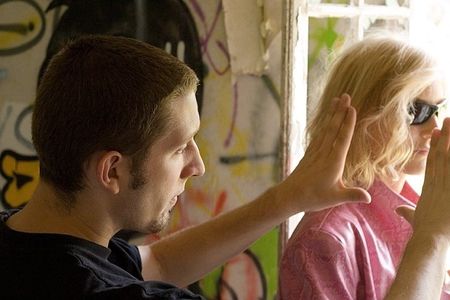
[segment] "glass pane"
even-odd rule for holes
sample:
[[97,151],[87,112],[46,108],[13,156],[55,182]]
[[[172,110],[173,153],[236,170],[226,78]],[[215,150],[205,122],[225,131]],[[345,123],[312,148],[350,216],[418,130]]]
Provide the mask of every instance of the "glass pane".
[[336,4],[350,4],[351,2],[351,0],[308,0],[308,4],[317,4],[326,3],[331,4],[329,3]]
[[409,0],[364,0],[365,4],[377,5],[381,5],[391,7],[400,7],[398,6],[405,7],[409,7]]
[[350,39],[352,35],[351,24],[351,19],[347,18],[309,18],[309,33],[308,56],[308,77],[307,90],[308,96],[308,116],[311,115],[310,110],[314,108],[320,92],[320,82],[328,66],[330,61],[334,57],[330,54],[337,52],[338,49]]
[[383,31],[387,31],[392,32],[403,35],[403,34],[407,34],[408,30],[408,23],[409,25],[408,19],[404,18],[391,19],[373,18],[365,18],[363,22],[364,31],[364,35],[370,34],[372,32]]

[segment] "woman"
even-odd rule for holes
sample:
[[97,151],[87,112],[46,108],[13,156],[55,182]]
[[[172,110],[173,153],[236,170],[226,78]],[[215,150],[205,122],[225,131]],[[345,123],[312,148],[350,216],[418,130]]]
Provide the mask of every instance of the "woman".
[[[379,36],[366,39],[351,46],[337,59],[331,69],[315,115],[308,127],[308,133],[311,138],[322,135],[324,128],[324,112],[335,95],[346,93],[350,95],[358,117],[352,142],[349,151],[344,171],[345,184],[367,188],[372,198],[371,204],[348,204],[318,212],[307,213],[298,226],[289,241],[282,259],[280,274],[280,296],[281,300],[316,299],[384,299],[394,278],[406,244],[412,232],[411,226],[395,212],[396,207],[403,205],[415,206],[419,197],[406,181],[407,174],[420,174],[424,172],[432,131],[437,127],[438,115],[445,103],[445,90],[442,72],[438,70],[436,61],[423,51],[399,40]],[[443,299],[450,299],[450,294],[443,291]]]

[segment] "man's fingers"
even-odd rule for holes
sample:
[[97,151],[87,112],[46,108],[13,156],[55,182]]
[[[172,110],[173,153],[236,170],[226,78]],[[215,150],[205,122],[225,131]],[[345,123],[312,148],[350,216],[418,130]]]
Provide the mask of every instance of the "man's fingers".
[[415,210],[413,207],[409,206],[404,206],[404,205],[396,208],[395,211],[397,214],[401,216],[405,219],[412,225],[413,225],[414,221],[414,216]]
[[371,201],[371,197],[369,193],[364,189],[360,188],[345,188],[345,193],[344,191],[345,196],[349,201],[347,202],[357,202],[370,203]]
[[309,210],[315,210],[315,211],[324,209],[340,205],[346,203],[371,203],[371,197],[369,193],[365,190],[361,188],[340,188],[340,189],[331,193],[327,193],[326,199],[329,201],[324,201],[315,205],[315,207]]
[[442,163],[443,163],[443,175],[440,182],[444,187],[448,187],[450,178],[450,157],[449,153],[450,141],[450,118],[446,118],[444,121],[443,127],[442,129],[441,136],[443,139],[444,147],[443,151],[444,151],[443,155],[444,155]]
[[[350,104],[350,98],[348,95],[344,94],[337,105],[336,109],[334,114],[327,125],[327,129],[324,133],[323,141],[319,150],[322,155],[326,155],[334,152],[334,147],[337,138],[342,130],[344,130],[348,129],[348,125],[343,129],[343,125],[348,113],[349,108]],[[350,135],[350,137],[353,132],[353,127]]]
[[445,184],[444,180],[447,180],[446,175],[447,177],[447,154],[450,141],[450,119],[446,118],[444,122],[442,129],[440,133],[440,136],[437,142],[435,155],[434,162],[435,165],[433,166],[434,172],[434,177],[435,177],[434,181],[440,184]]
[[[324,133],[328,132],[330,128],[330,123],[338,108],[340,104],[340,98],[336,97],[331,100],[329,109],[328,109],[326,118],[325,118],[324,122],[325,126],[324,129]],[[314,153],[318,153],[319,150],[324,141],[323,136],[320,136],[310,141],[309,145],[305,152],[305,155],[310,152],[314,154]]]
[[430,149],[427,159],[425,174],[425,178],[423,188],[423,192],[421,193],[425,194],[429,192],[428,189],[431,189],[433,184],[432,183],[435,178],[435,171],[437,147],[438,142],[440,135],[440,130],[436,129],[432,131],[432,133]]
[[340,167],[344,168],[345,161],[352,139],[355,125],[356,121],[356,110],[352,107],[348,107],[346,115],[342,123],[338,133],[335,139],[331,154],[333,160],[340,162]]
[[365,189],[356,187],[348,188],[345,187],[336,194],[333,196],[335,199],[337,203],[335,204],[351,203],[355,202],[366,203],[370,203],[371,201],[371,197],[370,195]]

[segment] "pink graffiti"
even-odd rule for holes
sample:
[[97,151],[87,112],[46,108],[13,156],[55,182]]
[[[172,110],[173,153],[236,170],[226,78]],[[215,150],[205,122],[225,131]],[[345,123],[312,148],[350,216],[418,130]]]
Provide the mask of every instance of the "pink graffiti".
[[179,201],[174,209],[173,216],[169,229],[170,232],[174,232],[182,228],[197,224],[212,217],[216,216],[224,211],[226,203],[228,199],[226,191],[221,191],[217,197],[212,197],[200,189],[192,188],[194,189],[187,189],[181,196]]
[[238,105],[238,88],[237,81],[233,86],[233,107],[232,118],[229,130],[226,139],[225,138],[224,144],[225,148],[229,147],[230,146],[233,135],[234,129],[236,124]]
[[222,41],[214,40],[215,44],[223,54],[225,57],[227,62],[226,66],[220,69],[216,64],[209,51],[210,43],[212,38],[212,34],[216,28],[218,21],[220,15],[222,11],[222,4],[220,0],[218,2],[212,24],[208,25],[205,15],[202,8],[197,0],[189,0],[193,10],[197,15],[202,23],[203,29],[205,33],[204,37],[200,37],[200,42],[202,50],[202,54],[206,59],[216,73],[220,75],[224,74],[229,70],[230,66],[230,58],[229,53],[226,47]]
[[162,235],[170,234],[184,228],[201,223],[201,222],[218,215],[224,211],[227,200],[228,199],[226,191],[221,191],[216,199],[208,195],[204,191],[194,188],[192,189],[187,189],[181,196],[172,213],[170,223],[167,229],[162,234],[152,234],[145,237],[144,243],[149,244],[160,239]]
[[233,299],[245,300],[266,299],[265,294],[265,284],[258,264],[246,251],[230,259],[225,265],[223,270],[219,287],[220,291],[220,295],[219,299],[224,300],[235,300]]
[[[205,14],[202,8],[197,0],[189,0],[193,11],[196,13],[200,20],[203,27],[205,33],[204,37],[200,37],[200,42],[202,50],[202,56],[207,60],[209,64],[212,68],[217,74],[222,75],[226,73],[230,68],[230,56],[228,51],[224,43],[219,40],[215,40],[215,44],[223,54],[225,56],[227,63],[225,67],[221,69],[217,67],[215,62],[211,55],[209,50],[210,42],[212,38],[212,34],[217,26],[219,17],[222,12],[222,2],[218,1],[213,20],[211,25],[208,25]],[[237,83],[233,87],[233,103],[231,124],[224,142],[224,147],[226,148],[230,146],[232,139],[237,117],[238,94],[237,89]]]

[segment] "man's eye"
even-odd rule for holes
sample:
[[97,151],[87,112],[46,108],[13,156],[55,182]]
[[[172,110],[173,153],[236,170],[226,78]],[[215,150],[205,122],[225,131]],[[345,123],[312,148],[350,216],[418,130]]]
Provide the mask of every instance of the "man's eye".
[[181,148],[176,151],[177,154],[183,154],[185,152],[186,148],[186,146],[185,146]]

